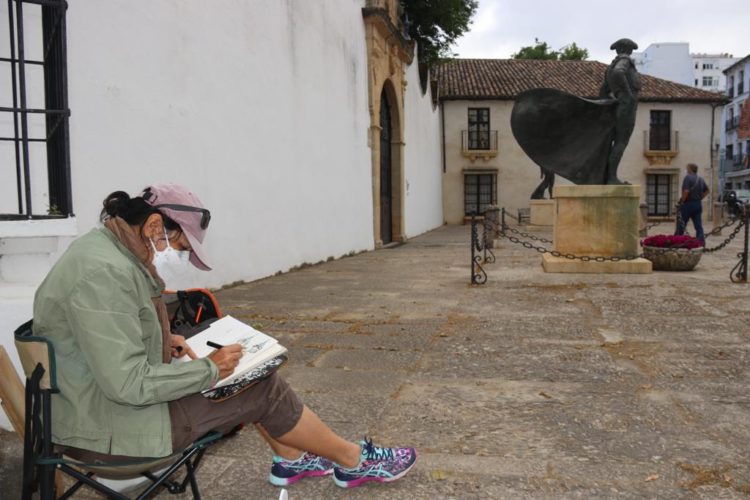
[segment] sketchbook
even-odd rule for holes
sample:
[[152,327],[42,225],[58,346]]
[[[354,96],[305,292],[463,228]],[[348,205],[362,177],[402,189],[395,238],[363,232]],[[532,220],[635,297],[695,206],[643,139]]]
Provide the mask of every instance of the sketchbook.
[[[286,348],[279,344],[277,340],[228,315],[214,322],[206,329],[186,340],[187,343],[199,358],[206,357],[213,352],[214,348],[207,346],[207,340],[222,345],[228,345],[238,343],[243,346],[243,355],[233,373],[229,376],[218,381],[216,385],[212,388],[202,391],[204,395],[215,392],[224,387],[241,385],[269,374],[286,360]],[[177,361],[189,361],[188,356],[184,356]]]

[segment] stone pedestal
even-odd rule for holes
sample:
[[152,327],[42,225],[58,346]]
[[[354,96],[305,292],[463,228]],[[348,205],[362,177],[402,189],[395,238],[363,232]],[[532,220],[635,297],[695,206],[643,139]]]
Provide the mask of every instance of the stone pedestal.
[[530,200],[530,224],[538,226],[552,226],[554,223],[554,207],[555,205],[554,200],[547,200],[544,199],[540,200]]
[[[636,255],[640,253],[639,238],[639,220],[640,186],[628,185],[565,185],[554,187],[554,226],[553,237],[555,250],[567,254],[610,257],[617,256]],[[642,259],[598,262],[566,259],[545,254],[542,259],[545,272],[573,273],[651,273],[652,267],[650,260]]]

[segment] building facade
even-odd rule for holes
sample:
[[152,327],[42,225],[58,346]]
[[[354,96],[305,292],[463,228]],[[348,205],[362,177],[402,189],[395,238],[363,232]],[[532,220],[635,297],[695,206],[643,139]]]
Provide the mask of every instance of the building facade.
[[[441,88],[440,98],[444,116],[444,135],[445,155],[443,189],[443,211],[447,224],[462,223],[471,212],[481,212],[490,204],[507,207],[511,212],[529,207],[530,195],[541,181],[540,168],[529,159],[514,139],[510,127],[510,119],[515,97],[521,92],[534,88],[553,88],[586,98],[597,98],[607,65],[591,61],[467,60],[453,61],[439,67],[437,72]],[[642,202],[647,204],[649,217],[655,220],[673,218],[685,164],[691,162],[697,163],[710,186],[717,170],[714,158],[723,96],[643,75],[635,128],[618,169],[620,179],[642,186]],[[568,183],[558,176],[557,183]]]
[[723,92],[725,85],[723,70],[735,63],[738,59],[727,53],[714,54],[690,53],[689,43],[685,42],[652,43],[642,52],[635,52],[632,56],[640,73],[709,91],[718,92]]
[[695,53],[691,55],[693,67],[693,86],[704,90],[718,92],[723,92],[726,87],[726,78],[723,71],[740,60],[727,53],[715,54],[709,54]]
[[685,42],[667,42],[650,44],[643,52],[633,52],[632,57],[640,74],[648,75],[686,85],[693,85],[694,79],[692,59],[689,49],[689,44]]
[[750,157],[750,98],[750,54],[723,71],[726,78],[726,94],[729,101],[724,108],[722,124],[722,152],[721,167],[722,183],[726,189],[750,189],[750,166],[748,165]]

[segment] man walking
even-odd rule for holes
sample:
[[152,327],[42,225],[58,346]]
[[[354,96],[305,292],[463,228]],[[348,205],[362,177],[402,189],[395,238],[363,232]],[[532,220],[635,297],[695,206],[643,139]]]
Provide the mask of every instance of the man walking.
[[702,201],[709,193],[708,187],[703,179],[697,175],[698,167],[695,163],[689,163],[686,168],[687,173],[683,181],[682,188],[682,194],[679,207],[679,215],[676,233],[678,236],[684,234],[688,219],[692,220],[696,233],[696,238],[705,243],[705,237],[702,225]]

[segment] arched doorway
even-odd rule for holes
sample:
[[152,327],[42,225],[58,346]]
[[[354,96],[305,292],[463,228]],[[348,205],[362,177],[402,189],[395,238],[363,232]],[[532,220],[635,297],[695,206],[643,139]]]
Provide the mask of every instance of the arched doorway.
[[393,242],[393,188],[392,190],[393,181],[392,154],[391,147],[393,128],[392,130],[391,114],[388,97],[384,88],[380,100],[380,212],[380,238],[383,244],[387,244]]

